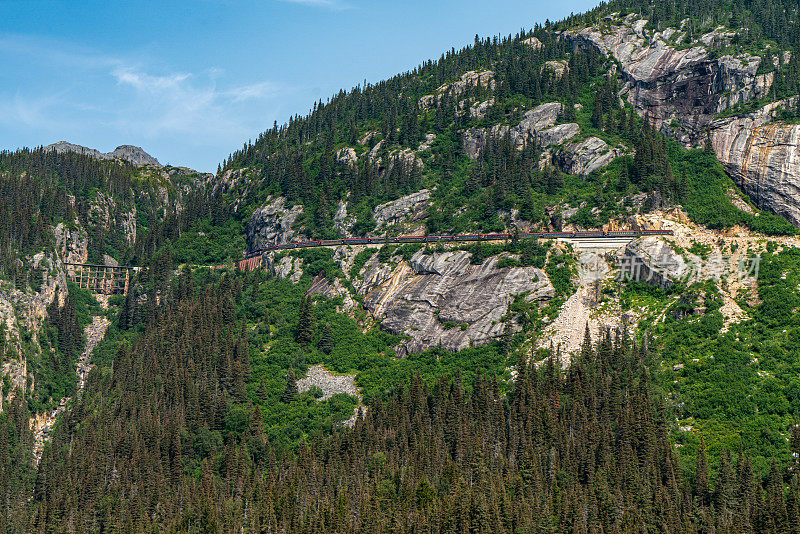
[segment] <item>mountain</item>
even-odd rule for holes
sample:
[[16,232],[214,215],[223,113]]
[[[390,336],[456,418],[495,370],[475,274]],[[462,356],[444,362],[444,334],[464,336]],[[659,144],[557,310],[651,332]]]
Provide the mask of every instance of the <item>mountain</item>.
[[[0,154],[0,277],[0,325],[4,325],[0,474],[0,530],[521,532],[534,531],[790,532],[800,521],[798,351],[800,293],[796,137],[800,72],[798,7],[790,2],[760,0],[651,2],[618,0],[513,36],[486,38],[382,82],[341,92],[247,142],[210,176],[179,167],[147,166],[135,146],[104,154],[71,144]],[[99,295],[70,283],[67,262],[135,265],[126,294]],[[667,231],[630,240],[524,239],[521,232]],[[503,241],[392,243],[391,237],[500,233],[512,236]],[[286,242],[369,237],[376,243],[273,250]]]
[[159,162],[140,147],[129,145],[122,145],[117,147],[114,151],[107,153],[102,153],[97,150],[70,143],[66,141],[61,141],[43,147],[47,151],[54,150],[59,153],[72,152],[99,159],[118,159],[126,161],[136,166],[140,166],[151,165],[157,167],[162,167]]

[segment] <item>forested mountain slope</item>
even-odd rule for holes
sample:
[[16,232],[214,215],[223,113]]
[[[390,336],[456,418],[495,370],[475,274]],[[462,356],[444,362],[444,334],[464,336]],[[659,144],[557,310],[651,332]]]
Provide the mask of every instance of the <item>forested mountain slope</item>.
[[[650,3],[622,0],[512,36],[483,38],[388,80],[344,91],[260,135],[222,162],[215,176],[156,164],[130,146],[105,155],[67,144],[0,154],[0,292],[4,347],[0,451],[1,531],[490,531],[657,531],[792,532],[800,522],[798,476],[800,392],[798,222],[796,119],[800,81],[796,3],[763,1]],[[581,230],[662,229],[673,234],[591,249],[574,242],[517,239],[496,243],[345,246],[264,253],[251,273],[233,268],[244,252],[306,238]],[[126,295],[103,298],[66,282],[64,262],[119,263],[141,266]],[[88,324],[110,324],[92,354],[82,355]],[[633,260],[659,275],[624,281],[620,267]],[[77,388],[76,362],[86,377],[85,389]]]

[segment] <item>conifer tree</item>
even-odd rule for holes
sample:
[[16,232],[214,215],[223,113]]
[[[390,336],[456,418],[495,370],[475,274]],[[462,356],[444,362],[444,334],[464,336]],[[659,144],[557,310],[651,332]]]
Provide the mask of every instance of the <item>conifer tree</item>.
[[334,347],[334,342],[332,330],[330,324],[326,323],[322,331],[320,341],[318,347],[320,350],[326,354],[330,354]]
[[313,328],[314,330],[313,306],[309,298],[303,297],[300,302],[299,319],[295,339],[300,345],[305,345],[312,341],[314,334]]
[[298,391],[294,370],[290,368],[287,372],[286,381],[286,385],[284,390],[281,396],[281,402],[287,404],[293,401],[297,395]]

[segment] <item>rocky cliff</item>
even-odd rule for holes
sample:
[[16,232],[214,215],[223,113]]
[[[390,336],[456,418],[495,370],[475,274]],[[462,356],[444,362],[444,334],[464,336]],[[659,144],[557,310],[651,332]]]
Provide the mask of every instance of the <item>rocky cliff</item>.
[[499,263],[506,255],[492,256],[477,266],[470,263],[470,252],[456,251],[429,254],[419,251],[408,262],[400,262],[394,266],[379,263],[376,256],[366,263],[362,273],[364,283],[359,285],[359,293],[364,295],[364,305],[381,326],[394,333],[408,335],[409,339],[400,346],[400,351],[417,352],[437,345],[449,350],[458,350],[487,343],[503,334],[506,329],[517,330],[518,325],[503,320],[515,295],[523,295],[528,302],[547,300],[554,296],[554,288],[543,271],[533,267],[500,267]]
[[682,28],[669,28],[655,32],[646,28],[648,21],[633,14],[623,17],[613,14],[606,17],[597,25],[564,32],[561,36],[571,42],[575,48],[593,47],[619,63],[625,84],[619,94],[630,102],[641,116],[645,117],[657,128],[675,137],[688,147],[704,141],[706,129],[717,114],[736,105],[751,102],[767,95],[772,84],[773,73],[757,74],[761,58],[745,53],[732,55],[723,52],[736,34],[721,27],[700,37],[697,41],[687,43],[687,32]]
[[781,53],[770,68],[759,74],[761,58],[747,53],[726,53],[736,33],[720,27],[692,42],[688,41],[685,26],[655,31],[647,29],[647,21],[632,14],[625,17],[612,14],[594,26],[563,32],[562,37],[572,43],[575,48],[593,47],[619,63],[624,83],[619,95],[629,101],[640,115],[648,119],[654,127],[689,147],[702,145],[709,138],[717,156],[727,171],[758,207],[784,216],[796,225],[800,225],[800,156],[798,149],[800,127],[773,121],[778,109],[795,105],[796,99],[770,104],[756,112],[724,118],[716,118],[723,111],[768,97],[774,78],[773,66],[778,68],[789,59],[788,52]]
[[531,141],[544,148],[541,165],[555,164],[563,171],[571,174],[586,175],[607,165],[616,158],[629,152],[625,147],[610,147],[606,142],[596,137],[580,138],[581,129],[577,123],[568,123],[556,124],[563,110],[562,104],[555,102],[542,104],[525,112],[521,121],[516,126],[497,125],[490,128],[468,128],[463,135],[464,150],[471,159],[476,159],[484,153],[486,144],[490,137],[501,139],[507,137],[516,149],[521,150]]
[[[22,291],[5,281],[0,281],[0,344],[4,351],[1,358],[0,377],[8,377],[10,388],[4,388],[0,396],[0,412],[5,402],[18,394],[25,394],[35,388],[33,372],[28,366],[28,359],[35,353],[41,353],[42,349],[38,338],[40,328],[47,315],[47,307],[55,300],[62,305],[66,294],[67,283],[62,263],[57,259],[40,253],[33,258],[35,268],[43,270],[42,284],[37,291]],[[81,253],[74,244],[67,244],[63,233],[58,244],[71,249],[77,256]]]
[[264,205],[253,213],[247,225],[246,235],[248,250],[252,251],[289,242],[298,233],[293,227],[297,219],[303,212],[302,206],[296,205],[290,208],[286,208],[286,199],[282,197],[274,198],[270,197]]
[[800,125],[771,122],[776,111],[794,102],[779,102],[768,105],[752,114],[715,120],[710,124],[710,138],[717,157],[737,184],[745,191],[757,207],[767,209],[784,216],[794,224],[800,226],[800,151],[797,146],[800,141]]

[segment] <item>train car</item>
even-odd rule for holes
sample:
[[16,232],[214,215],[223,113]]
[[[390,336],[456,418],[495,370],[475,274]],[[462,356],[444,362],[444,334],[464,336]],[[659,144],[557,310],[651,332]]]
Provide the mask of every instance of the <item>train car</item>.
[[642,235],[673,235],[673,232],[670,230],[642,230],[640,231]]
[[497,233],[499,234],[484,234],[484,239],[487,240],[507,240],[512,238],[514,236],[511,234],[503,234]]
[[465,235],[461,235],[455,236],[457,241],[479,241],[483,240],[483,236],[480,234],[463,234]]
[[[484,241],[509,240],[514,238],[514,234],[506,233],[497,233],[493,234],[472,234],[450,235],[415,236],[373,237],[364,237],[330,240],[314,240],[286,243],[279,245],[272,245],[258,251],[243,253],[243,261],[259,257],[272,250],[287,250],[328,246],[350,245],[412,243],[469,242]],[[649,235],[674,235],[672,230],[622,230],[614,231],[588,230],[586,231],[564,232],[530,232],[517,234],[517,238],[552,239],[579,238],[598,238],[605,237],[610,238],[633,237]]]

